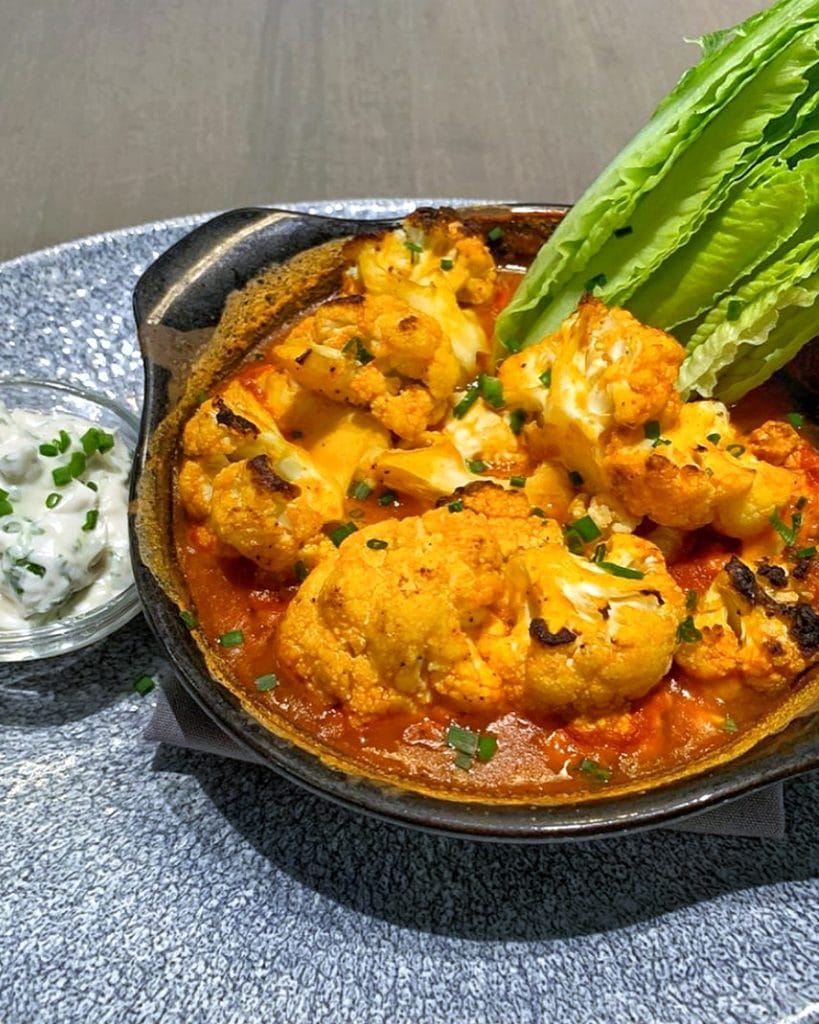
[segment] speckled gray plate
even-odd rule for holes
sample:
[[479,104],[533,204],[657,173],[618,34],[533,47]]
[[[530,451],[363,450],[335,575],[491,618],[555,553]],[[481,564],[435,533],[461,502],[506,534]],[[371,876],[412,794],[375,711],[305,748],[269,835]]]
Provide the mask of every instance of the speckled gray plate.
[[[819,880],[819,775],[787,783],[788,838],[763,841],[662,832],[573,846],[538,848],[487,846],[416,833],[362,818],[300,791],[264,768],[143,744],[139,738],[154,701],[132,695],[132,678],[157,666],[159,653],[140,619],[104,643],[62,660],[0,668],[0,1020],[3,1024],[126,1023],[247,1024],[261,1020],[371,1022],[612,1022],[816,1024],[819,1019]],[[0,339],[4,371],[72,379],[139,407],[142,371],[130,317],[130,293],[138,275],[157,255],[203,218],[191,218],[112,233],[28,256],[0,266]],[[398,214],[406,202],[312,203],[310,211],[350,216]]]

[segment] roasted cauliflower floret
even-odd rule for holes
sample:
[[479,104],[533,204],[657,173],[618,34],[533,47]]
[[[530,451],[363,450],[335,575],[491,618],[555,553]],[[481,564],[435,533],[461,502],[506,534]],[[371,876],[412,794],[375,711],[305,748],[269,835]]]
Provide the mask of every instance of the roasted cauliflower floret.
[[[367,423],[346,422],[358,416],[337,409],[335,425],[346,442],[342,458],[337,451],[332,473],[323,473],[305,451],[284,438],[266,406],[241,381],[232,381],[220,394],[202,404],[186,426],[183,435],[183,459],[178,478],[179,494],[189,516],[206,523],[220,541],[271,572],[288,572],[306,545],[319,543],[321,526],[343,517],[345,489],[361,461],[369,465],[375,450],[389,442]],[[322,440],[315,439],[317,450]]]
[[[384,522],[355,533],[309,576],[283,618],[277,641],[277,653],[286,669],[362,716],[417,709],[440,697],[460,708],[494,710],[515,707],[566,712],[616,707],[647,692],[668,671],[684,606],[683,594],[668,575],[656,547],[635,537],[613,537],[603,566],[566,551],[559,525],[520,513],[513,498],[482,487],[474,492],[475,503],[493,515],[439,508],[422,516]],[[646,648],[646,617],[651,621],[651,644]]]
[[684,595],[667,571],[660,551],[642,538],[613,534],[600,564],[571,554],[562,545],[552,544],[525,552],[517,558],[529,580],[527,614],[514,631],[520,643],[524,627],[530,636],[523,667],[523,702],[529,708],[579,713],[616,709],[650,691],[668,671],[677,642],[677,629],[684,616]]
[[434,318],[444,331],[460,367],[460,382],[464,384],[489,357],[490,342],[477,315],[469,306],[487,302],[493,296],[497,272],[492,255],[480,238],[469,235],[459,221],[448,218],[428,219],[409,218],[405,227],[378,237],[361,239],[350,243],[350,252],[356,254],[357,262],[347,283],[348,289],[372,295],[391,296],[405,301],[415,310]]
[[369,409],[380,422],[400,437],[410,441],[419,437],[429,426],[441,420],[460,373],[451,346],[435,319],[412,309],[404,301],[388,296],[352,295],[324,303],[313,314],[301,320],[271,352],[271,357],[287,370],[298,383],[333,400]]
[[[285,614],[277,638],[277,652],[283,666],[330,698],[343,701],[356,715],[367,716],[420,708],[439,695],[462,707],[489,708],[500,706],[505,700],[503,680],[488,667],[478,653],[476,641],[482,631],[512,620],[515,593],[505,574],[504,553],[497,537],[506,536],[517,548],[539,542],[542,523],[488,519],[468,511],[452,513],[445,507],[417,517],[383,522],[349,536],[336,552],[311,573]],[[367,546],[368,539],[383,542],[374,549]]]
[[682,405],[674,422],[660,434],[659,428],[652,438],[638,432],[616,435],[606,448],[603,461],[607,489],[634,515],[647,516],[663,526],[692,530],[711,524],[727,536],[748,537],[764,529],[775,509],[786,501],[797,485],[797,476],[787,469],[760,461],[742,444],[730,423],[727,410],[720,402],[703,401]]
[[793,589],[788,568],[767,561],[758,565],[756,571],[733,555],[698,603],[694,618],[696,631],[676,652],[675,661],[694,678],[712,681],[736,677],[759,691],[776,692],[782,690],[810,666],[819,664],[819,613]]
[[392,293],[393,279],[400,278],[422,286],[442,288],[454,294],[459,303],[466,305],[482,305],[493,297],[497,273],[493,256],[479,235],[469,233],[452,211],[420,211],[407,218],[402,228],[376,238],[353,242],[350,249],[357,254],[357,276],[369,292],[381,294]]
[[259,455],[250,460],[233,463],[214,478],[209,524],[218,538],[265,569],[275,573],[289,572],[302,553],[303,547],[317,536],[324,525],[341,517],[343,508],[338,493],[316,474],[292,474],[300,483],[288,482],[278,475],[269,456]]
[[[605,482],[602,466],[605,445],[615,428],[636,428],[655,420],[663,424],[675,419],[680,403],[674,384],[685,351],[673,338],[661,331],[641,324],[623,309],[608,309],[597,300],[587,296],[551,339],[542,345],[555,352],[548,389],[533,393],[540,407],[541,435],[540,444],[545,454],[580,474],[592,490],[601,490]],[[514,362],[501,375],[520,377],[521,355],[510,357]],[[517,397],[525,398],[525,387]]]

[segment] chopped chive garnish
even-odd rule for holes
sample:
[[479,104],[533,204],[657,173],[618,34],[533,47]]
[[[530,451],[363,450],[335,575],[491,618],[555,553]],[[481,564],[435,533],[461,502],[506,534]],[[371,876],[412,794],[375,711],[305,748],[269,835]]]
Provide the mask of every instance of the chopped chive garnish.
[[89,481],[85,483],[87,487],[94,492],[98,492],[98,485],[93,481]]
[[376,550],[383,550],[388,548],[388,542],[377,538],[372,538],[366,541],[366,545],[369,549]]
[[89,532],[95,529],[99,518],[99,511],[96,509],[92,509],[87,511],[84,523],[81,527],[82,531]]
[[614,237],[619,238],[627,236],[633,233],[633,228],[629,225],[625,225],[621,227],[614,230],[613,233]]
[[678,642],[683,643],[693,643],[701,641],[703,637],[701,631],[697,628],[691,615],[689,615],[677,626],[676,637]]
[[347,496],[355,500],[362,501],[366,500],[372,492],[373,488],[368,485],[364,480],[357,480],[350,483],[347,493]]
[[539,375],[539,379],[544,388],[548,389],[551,385],[552,379],[552,368],[547,368],[543,373]]
[[579,764],[579,770],[585,775],[596,782],[604,784],[609,782],[612,774],[610,770],[600,765],[596,760],[588,758],[583,758]]
[[38,563],[30,562],[26,562],[25,567],[28,572],[38,577],[43,577],[46,572],[46,568]]
[[59,449],[57,445],[53,443],[44,443],[39,445],[39,453],[46,457],[56,457],[59,453]]
[[207,394],[203,391],[199,391],[195,396],[195,400],[198,405],[203,404],[207,399]]
[[476,753],[477,760],[483,763],[488,763],[494,756],[497,750],[497,738],[491,735],[485,734],[481,734],[478,741],[478,745]]
[[354,336],[342,347],[341,352],[344,354],[353,354],[355,358],[361,365],[365,365],[374,360],[374,356],[364,345],[359,337]]
[[502,383],[498,378],[490,376],[486,374],[481,374],[479,378],[479,386],[481,395],[486,402],[494,408],[500,408],[504,405],[503,390]]
[[730,715],[726,714],[722,726],[724,732],[733,733],[738,731],[738,726],[734,719]]
[[189,629],[193,629],[198,627],[198,620],[194,614],[186,610],[181,610],[179,616],[184,625]]
[[46,497],[45,504],[47,508],[52,509],[56,507],[62,500],[62,495],[52,492]]
[[602,561],[598,563],[599,567],[611,575],[622,578],[638,580],[644,578],[646,574],[642,571],[607,561]]
[[463,418],[476,401],[479,395],[479,385],[477,381],[473,381],[466,388],[462,398],[456,404],[453,409],[453,415],[457,418]]
[[99,432],[96,427],[90,427],[80,438],[80,443],[86,455],[91,455],[97,451],[98,443],[98,436]]
[[411,252],[414,253],[419,254],[423,252],[423,246],[415,242],[407,239],[404,243],[405,247]]
[[244,642],[244,636],[243,631],[239,629],[231,630],[221,635],[218,641],[221,646],[226,647],[230,647],[241,646]]
[[601,543],[596,546],[591,561],[598,564],[604,561],[606,552],[606,547],[605,543]]
[[671,445],[671,440],[667,438],[657,437],[652,443],[652,447],[655,448],[665,445]]
[[795,542],[801,520],[797,513],[792,516],[792,526],[787,526],[780,517],[779,513],[776,509],[771,515],[769,521],[784,542],[787,547],[791,547]]
[[479,734],[471,730],[452,723],[449,727],[446,734],[446,741],[448,745],[461,752],[472,756],[477,752],[479,739]]
[[95,427],[90,427],[80,438],[80,443],[84,453],[88,456],[92,455],[99,449],[101,432]]
[[511,486],[517,488],[521,488],[525,487],[526,483],[526,476],[512,476],[508,479]]
[[497,738],[491,735],[478,733],[470,729],[451,723],[445,737],[447,744],[458,752],[454,764],[466,770],[472,766],[472,759],[476,758],[480,763],[488,763],[494,756],[497,750]]
[[740,316],[744,307],[744,303],[739,300],[732,299],[727,303],[726,314],[726,322],[735,322]]
[[449,258],[442,258],[440,261],[440,265],[441,269],[447,271],[452,269],[454,265],[454,261]]
[[695,611],[698,603],[698,593],[694,590],[688,590],[686,593],[685,607],[686,611],[691,612]]
[[0,499],[7,499],[9,496],[9,492],[1,488],[0,489]]
[[721,435],[718,433],[711,433],[706,436],[706,440],[707,440],[713,444],[718,444],[721,439]]
[[596,288],[605,286],[607,282],[607,276],[603,273],[599,273],[591,278],[586,282],[584,287],[585,291],[590,293],[594,291]]
[[600,537],[601,532],[597,525],[589,515],[586,515],[567,526],[565,531],[574,533],[580,537],[582,541],[587,543]]
[[298,582],[302,584],[309,574],[309,570],[304,561],[300,560],[294,564],[294,574]]
[[584,482],[584,477],[577,471],[573,470],[568,473],[570,483],[575,487],[581,487]]
[[652,420],[644,423],[644,435],[646,439],[655,440],[659,438],[661,433],[659,420]]
[[504,237],[504,232],[502,228],[498,226],[496,226],[488,232],[487,237],[490,241],[498,241]]
[[71,440],[70,436],[66,431],[61,429],[59,432],[59,437],[57,443],[60,453],[65,453],[71,445]]
[[792,412],[787,415],[788,422],[797,430],[802,428],[804,424],[804,415],[794,412]]
[[741,456],[745,451],[745,446],[738,444],[733,444],[726,446],[726,451],[735,457]]
[[583,542],[579,535],[568,527],[564,527],[564,535],[568,549],[572,554],[579,555],[583,554]]
[[542,508],[535,506],[530,509],[529,515],[540,518],[546,518],[546,514]]
[[333,529],[328,533],[328,537],[335,546],[339,547],[346,538],[358,529],[354,522],[350,521],[345,524],[341,524]]
[[456,500],[448,503],[447,507],[450,513],[455,513],[463,511],[464,507],[464,504],[462,500]]
[[13,511],[13,506],[10,501],[6,498],[0,498],[0,517],[2,517],[11,514]]
[[273,673],[266,673],[256,678],[255,683],[256,689],[261,692],[266,692],[276,688],[279,682],[278,677]]
[[802,548],[795,550],[794,555],[797,559],[804,559],[813,558],[817,553],[817,547],[813,545],[811,546]]
[[86,455],[82,452],[73,452],[71,456],[67,467],[71,474],[72,478],[77,478],[85,472],[86,468]]
[[147,675],[143,675],[136,680],[133,685],[133,689],[139,696],[143,697],[155,689],[155,682],[153,678]]
[[394,504],[398,499],[398,495],[393,490],[387,490],[380,495],[378,499],[378,505],[384,507]]
[[52,471],[52,478],[55,486],[64,486],[71,482],[73,476],[69,467],[70,466],[60,466],[53,470]]
[[517,409],[510,412],[509,419],[510,428],[515,436],[520,435],[528,415],[524,409]]
[[466,464],[469,471],[475,474],[484,473],[487,469],[487,463],[479,459],[475,459],[473,460],[468,460]]

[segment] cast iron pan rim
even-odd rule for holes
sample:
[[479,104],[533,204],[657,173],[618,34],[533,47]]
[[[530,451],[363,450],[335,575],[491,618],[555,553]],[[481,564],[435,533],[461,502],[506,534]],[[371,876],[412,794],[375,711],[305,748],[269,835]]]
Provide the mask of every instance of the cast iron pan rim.
[[[177,610],[139,558],[134,518],[130,518],[130,527],[137,585],[149,625],[164,649],[186,693],[233,741],[262,758],[266,765],[313,794],[376,819],[450,837],[512,843],[567,842],[624,835],[675,822],[746,795],[758,789],[819,767],[819,746],[800,741],[800,749],[782,762],[772,753],[760,763],[728,763],[699,776],[645,792],[575,805],[487,805],[465,802],[451,802],[350,777],[324,764],[318,757],[268,732],[210,677],[194,641],[179,620]],[[223,213],[195,229],[159,257],[137,282],[134,305],[139,329],[150,314],[137,298],[158,264],[167,273],[194,233],[203,238],[225,218],[240,216],[264,218],[279,212],[307,225],[321,222],[340,227],[380,229],[396,224],[400,218],[359,219],[342,218],[257,207]],[[146,394],[133,477],[134,488],[145,460],[150,433],[158,424],[151,415],[154,382],[150,357],[143,353],[146,373]],[[469,205],[497,205],[523,212],[567,209],[559,204],[503,204],[473,200]]]

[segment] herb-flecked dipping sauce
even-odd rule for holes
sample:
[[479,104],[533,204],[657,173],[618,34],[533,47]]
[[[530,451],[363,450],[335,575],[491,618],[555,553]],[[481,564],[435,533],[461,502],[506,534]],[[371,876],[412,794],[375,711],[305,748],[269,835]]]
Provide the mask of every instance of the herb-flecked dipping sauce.
[[106,603],[132,583],[127,533],[127,508],[130,455],[117,435],[78,418],[60,414],[49,416],[23,409],[9,409],[0,403],[0,631],[32,631],[49,622],[75,617]]

